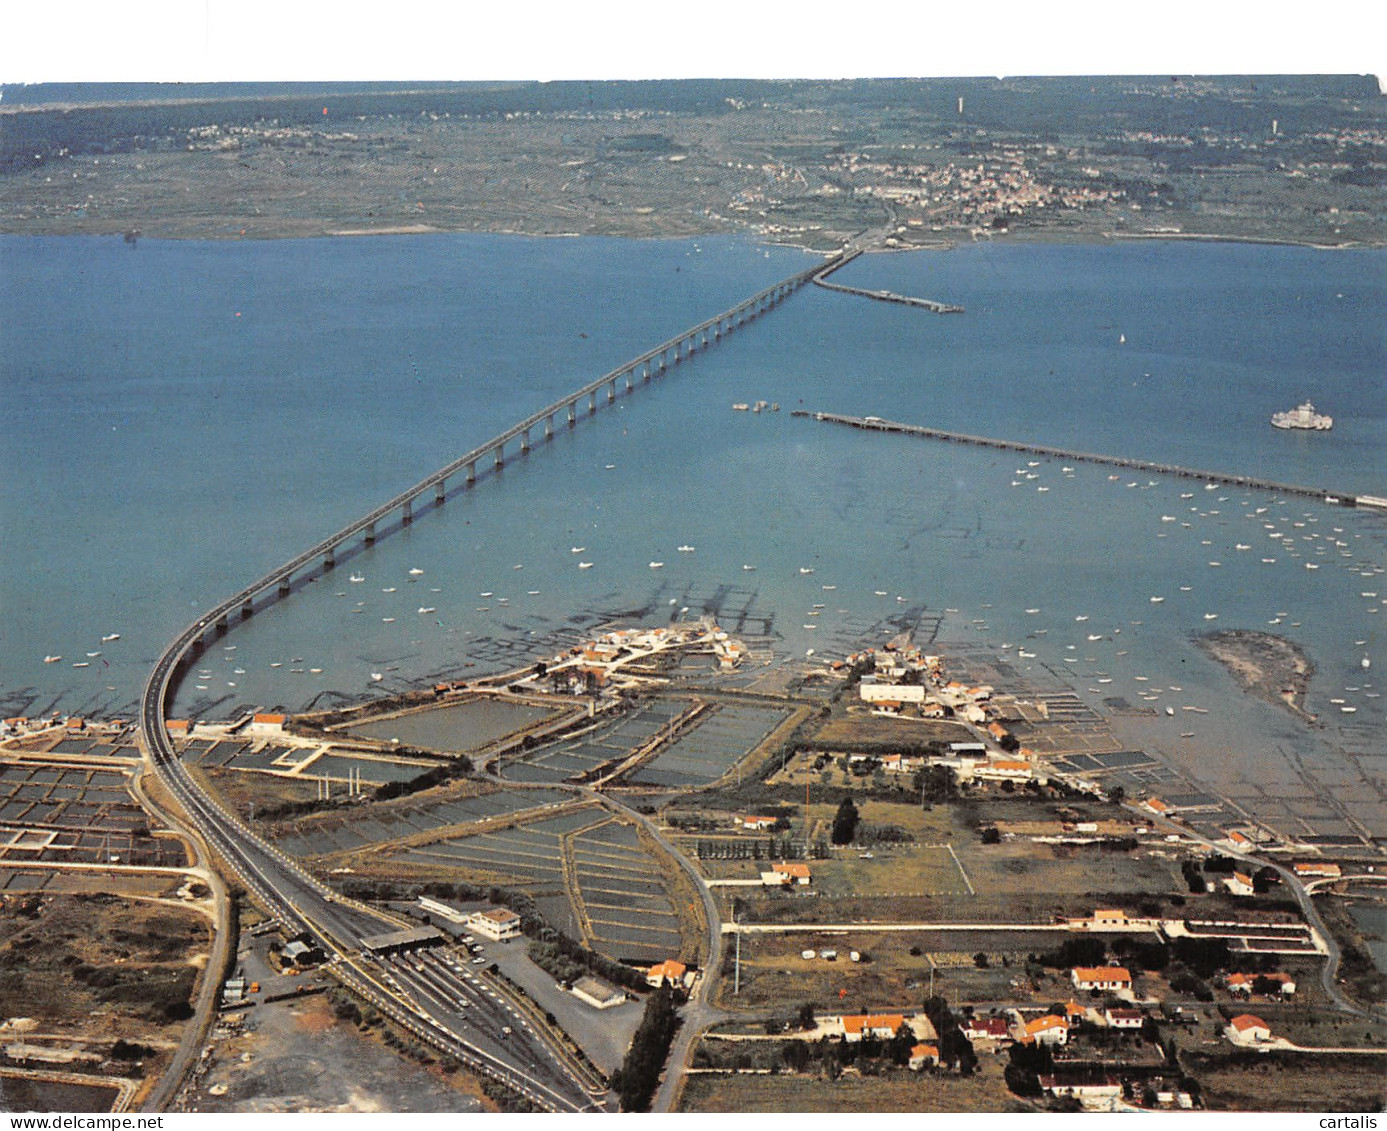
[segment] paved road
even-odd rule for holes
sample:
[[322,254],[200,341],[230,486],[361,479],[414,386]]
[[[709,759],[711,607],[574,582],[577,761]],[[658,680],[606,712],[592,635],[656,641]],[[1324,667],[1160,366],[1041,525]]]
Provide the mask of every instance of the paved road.
[[[172,648],[161,660],[147,686],[142,711],[142,736],[152,769],[187,814],[192,838],[208,846],[240,879],[252,896],[291,934],[305,932],[336,959],[332,969],[342,983],[420,1039],[455,1056],[462,1063],[506,1082],[542,1109],[556,1111],[603,1110],[608,1100],[573,1068],[573,1062],[545,1042],[513,1041],[497,1031],[484,1010],[477,1025],[420,988],[416,974],[397,977],[362,955],[362,939],[399,928],[400,923],[333,892],[276,847],[262,840],[202,791],[177,756],[164,730],[162,704],[177,652]],[[168,1073],[171,1089],[182,1074]]]
[[[163,1111],[174,1098],[186,1074],[203,1048],[216,1014],[221,988],[220,974],[228,965],[230,899],[225,883],[207,859],[204,847],[192,836],[185,839],[193,857],[192,868],[177,871],[196,876],[210,888],[213,905],[212,941],[193,1015],[184,1028],[181,1040],[169,1064],[142,1104],[143,1111]],[[149,798],[143,787],[142,774],[137,773],[131,784],[132,792],[145,810],[153,814],[170,828],[179,828],[179,823]],[[141,866],[138,871],[165,869],[147,869]]]
[[696,867],[664,838],[655,823],[643,814],[610,796],[602,795],[605,801],[645,828],[654,840],[679,863],[695,886],[702,900],[707,928],[707,958],[703,972],[688,1002],[680,1012],[681,1025],[672,1044],[664,1075],[652,1101],[651,1112],[666,1113],[675,1110],[682,1090],[685,1072],[693,1049],[706,1028],[730,1016],[709,1004],[721,970],[723,946],[723,927],[712,892]]
[[1184,826],[1175,824],[1164,818],[1153,819],[1147,811],[1131,803],[1124,803],[1124,807],[1142,815],[1143,820],[1194,841],[1224,856],[1244,862],[1255,869],[1268,866],[1278,873],[1297,902],[1306,921],[1324,941],[1327,951],[1326,960],[1321,970],[1321,983],[1328,997],[1341,1011],[1380,1024],[1387,1024],[1387,1013],[1362,1007],[1348,998],[1337,984],[1337,973],[1342,957],[1342,949],[1325,923],[1305,886],[1291,869],[1273,860],[1232,850],[1196,834]]

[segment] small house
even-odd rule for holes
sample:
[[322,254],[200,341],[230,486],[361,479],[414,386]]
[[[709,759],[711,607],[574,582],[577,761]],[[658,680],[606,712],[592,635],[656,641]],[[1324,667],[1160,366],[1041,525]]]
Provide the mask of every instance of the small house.
[[1080,990],[1119,991],[1130,991],[1132,987],[1132,978],[1130,973],[1125,967],[1115,966],[1103,966],[1101,967],[1076,967],[1071,970],[1071,979],[1075,987]]
[[926,1067],[937,1067],[939,1063],[939,1051],[936,1046],[924,1043],[918,1043],[911,1048],[908,1063],[908,1068],[913,1071],[918,1071]]
[[685,964],[671,959],[646,969],[646,981],[649,986],[657,988],[666,983],[675,987],[686,987],[692,982],[692,976]]
[[1244,1045],[1255,1045],[1271,1040],[1271,1031],[1266,1022],[1254,1015],[1242,1014],[1231,1019],[1225,1029],[1225,1034],[1232,1043]]

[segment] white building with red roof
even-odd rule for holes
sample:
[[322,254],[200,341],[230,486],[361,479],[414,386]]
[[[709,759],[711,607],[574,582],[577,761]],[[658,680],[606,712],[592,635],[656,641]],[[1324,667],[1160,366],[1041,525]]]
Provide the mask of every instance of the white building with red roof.
[[1098,967],[1076,967],[1071,970],[1071,980],[1076,988],[1082,990],[1117,991],[1130,991],[1132,987],[1132,976],[1127,968],[1118,966],[1102,966]]
[[1010,1035],[1010,1029],[1006,1020],[1002,1017],[992,1016],[982,1018],[974,1017],[965,1021],[960,1027],[965,1037],[970,1040],[988,1040],[999,1041],[1008,1039]]
[[1256,1045],[1271,1041],[1271,1031],[1266,1022],[1254,1015],[1242,1014],[1231,1019],[1224,1031],[1230,1042],[1241,1045]]
[[1034,1043],[1054,1045],[1067,1045],[1070,1026],[1065,1018],[1053,1014],[1049,1014],[1025,1023],[1024,1043]]
[[495,907],[472,913],[466,918],[466,927],[493,941],[504,941],[521,935],[521,917],[516,913],[506,908]]
[[908,1068],[913,1071],[918,1071],[927,1066],[932,1067],[937,1067],[939,1063],[939,1050],[935,1045],[924,1043],[918,1043],[911,1048],[908,1063]]
[[668,982],[671,986],[686,987],[692,983],[693,975],[688,969],[686,965],[676,960],[670,959],[648,968],[646,972],[646,981],[648,985],[657,988]]

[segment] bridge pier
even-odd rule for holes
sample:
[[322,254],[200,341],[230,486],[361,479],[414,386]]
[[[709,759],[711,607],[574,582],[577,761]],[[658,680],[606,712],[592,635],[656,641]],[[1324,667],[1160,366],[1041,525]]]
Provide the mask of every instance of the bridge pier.
[[291,587],[291,574],[286,574],[279,579],[277,590],[280,597],[288,597]]
[[596,392],[594,391],[589,394],[588,405],[588,410],[589,414],[595,413],[596,409]]
[[229,626],[228,622],[228,618],[226,614],[222,614],[216,619],[215,626],[218,632],[226,632]]
[[402,524],[407,525],[412,524],[412,498],[404,501],[402,509]]
[[330,547],[324,555],[323,564],[325,571],[335,568],[335,551],[336,547]]
[[240,613],[242,620],[248,619],[254,613],[253,598],[246,598],[241,605]]
[[440,505],[444,503],[446,499],[446,480],[440,480],[435,486],[435,502]]
[[476,461],[472,460],[466,466],[466,474],[465,483],[470,486],[476,482]]
[[525,429],[521,435],[521,454],[529,452],[531,447],[530,438],[530,433],[529,429]]
[[625,389],[628,394],[632,392],[634,387],[632,370],[627,370],[624,375]]
[[551,413],[546,416],[545,423],[545,431],[544,433],[546,441],[552,439],[554,415]]
[[607,403],[609,404],[614,403],[616,396],[616,382],[614,379],[607,387]]
[[364,534],[364,540],[366,545],[373,545],[376,540],[375,524],[371,523],[366,528]]
[[500,470],[504,464],[504,459],[503,444],[498,444],[494,450],[494,466],[496,470]]
[[576,400],[567,404],[567,423],[569,428],[573,428],[576,423],[576,411],[575,413]]

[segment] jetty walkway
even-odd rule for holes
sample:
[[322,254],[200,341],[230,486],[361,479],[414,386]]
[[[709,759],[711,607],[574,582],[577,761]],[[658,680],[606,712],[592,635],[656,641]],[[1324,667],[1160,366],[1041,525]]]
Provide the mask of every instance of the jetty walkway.
[[1333,505],[1387,508],[1387,499],[1347,492],[1336,492],[1324,488],[1282,483],[1250,476],[1198,469],[1148,460],[1087,452],[1045,445],[978,436],[886,420],[875,416],[859,417],[830,413],[795,410],[792,415],[869,430],[902,434],[1073,461],[1079,461],[1215,483],[1319,500]]
[[938,314],[952,314],[965,312],[963,306],[939,302],[934,300],[899,294],[891,291],[866,289],[827,282],[827,277],[863,253],[860,249],[845,253],[814,274],[813,283],[826,289],[867,298],[926,309]]

